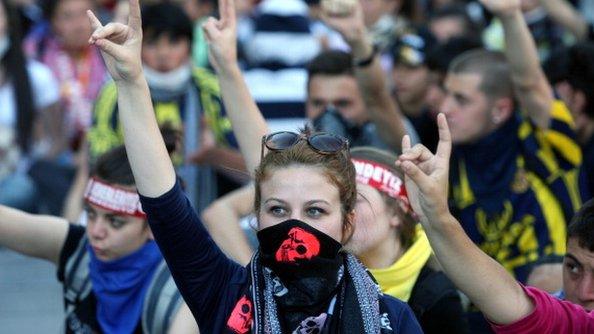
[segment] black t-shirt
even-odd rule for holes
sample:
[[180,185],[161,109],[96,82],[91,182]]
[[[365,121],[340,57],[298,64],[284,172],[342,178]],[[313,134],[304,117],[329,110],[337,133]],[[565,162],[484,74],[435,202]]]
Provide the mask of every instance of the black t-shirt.
[[[79,301],[75,306],[74,311],[67,316],[65,320],[65,333],[70,334],[79,334],[102,333],[100,326],[97,319],[97,300],[92,290],[87,297]],[[68,260],[72,257],[77,255],[76,251],[81,241],[85,236],[85,229],[83,226],[70,224],[68,233],[60,255],[57,273],[58,279],[63,285],[63,291],[66,295],[67,289],[66,275],[65,271]],[[141,321],[139,321],[134,333],[142,333]]]
[[464,334],[469,333],[468,325],[466,319],[459,295],[453,283],[440,271],[436,271],[425,265],[421,271],[414,286],[408,303],[415,315],[425,334],[441,333],[439,334],[449,333]]

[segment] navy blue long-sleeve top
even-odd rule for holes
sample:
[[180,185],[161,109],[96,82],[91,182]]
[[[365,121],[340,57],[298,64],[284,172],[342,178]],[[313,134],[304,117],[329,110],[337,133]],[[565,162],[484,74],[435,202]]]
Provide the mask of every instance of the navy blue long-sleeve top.
[[[248,282],[248,270],[228,258],[213,241],[181,189],[177,182],[172,189],[158,198],[151,198],[140,196],[143,209],[147,214],[149,225],[181,293],[199,325],[201,333],[221,333],[226,325],[226,321],[240,297],[240,293]],[[383,296],[394,333],[422,333],[420,328],[411,310],[406,304],[391,297]]]

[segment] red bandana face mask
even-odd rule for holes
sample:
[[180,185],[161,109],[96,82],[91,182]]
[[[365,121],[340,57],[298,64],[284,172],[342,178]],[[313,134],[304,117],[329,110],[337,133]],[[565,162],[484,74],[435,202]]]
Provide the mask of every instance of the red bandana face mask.
[[301,221],[297,220],[288,220],[259,231],[257,235],[260,243],[260,252],[263,265],[271,269],[281,277],[286,273],[298,273],[307,275],[308,268],[315,268],[322,262],[333,261],[337,258],[342,245],[331,237]]

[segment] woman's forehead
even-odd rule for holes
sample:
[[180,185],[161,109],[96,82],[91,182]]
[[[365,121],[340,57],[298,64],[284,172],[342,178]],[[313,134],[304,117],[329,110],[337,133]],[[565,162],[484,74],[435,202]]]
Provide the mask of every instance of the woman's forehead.
[[309,200],[314,199],[323,199],[327,201],[334,200],[339,200],[339,189],[327,176],[320,167],[298,166],[274,170],[269,175],[261,184],[262,195],[264,200],[268,197],[273,197]]

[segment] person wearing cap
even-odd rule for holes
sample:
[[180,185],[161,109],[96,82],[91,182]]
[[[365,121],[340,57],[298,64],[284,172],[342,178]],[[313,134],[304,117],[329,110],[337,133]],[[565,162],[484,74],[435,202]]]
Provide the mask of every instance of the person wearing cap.
[[453,145],[451,181],[451,210],[471,239],[486,253],[500,263],[521,282],[526,282],[527,276],[536,261],[544,255],[563,255],[565,251],[566,224],[588,196],[583,177],[578,176],[583,154],[575,139],[574,122],[565,104],[554,99],[552,90],[540,66],[535,44],[522,15],[519,0],[481,0],[503,23],[507,47],[504,54],[491,51],[473,50],[460,55],[450,64],[445,83],[447,94],[441,108],[449,123]]
[[[356,1],[342,0],[322,1],[323,19],[328,26],[340,33],[351,49],[350,53],[339,51],[324,51],[311,61],[307,67],[308,73],[306,111],[306,115],[316,130],[329,132],[341,135],[350,140],[351,146],[371,146],[396,152],[400,151],[400,139],[405,134],[410,134],[416,143],[417,137],[414,128],[402,113],[391,97],[382,68],[378,47],[374,45],[365,28],[362,5]],[[332,10],[348,14],[329,15]]]
[[391,50],[391,54],[394,65],[392,71],[392,80],[394,84],[396,100],[400,108],[413,125],[420,138],[420,142],[430,148],[435,148],[437,141],[435,117],[436,115],[429,110],[427,106],[426,99],[430,83],[430,72],[428,66],[426,65],[427,55],[434,43],[434,37],[428,33],[422,34],[414,34],[410,33],[400,37],[395,43]]
[[133,176],[124,147],[120,146],[109,151],[98,159],[84,194],[85,209],[87,218],[87,227],[73,224],[59,217],[34,215],[0,205],[0,245],[25,255],[47,260],[57,265],[57,275],[64,287],[65,317],[64,333],[196,333],[198,328],[188,308],[183,302],[150,231],[135,188]]

